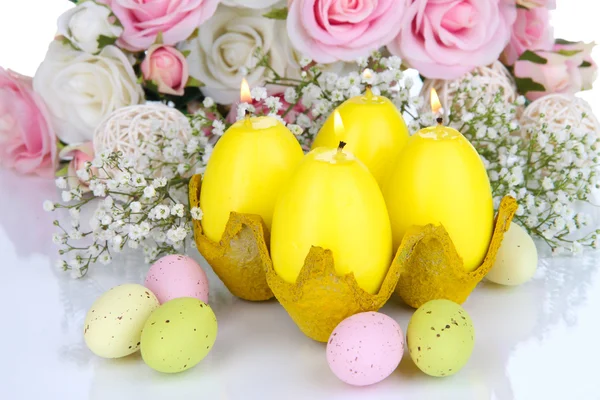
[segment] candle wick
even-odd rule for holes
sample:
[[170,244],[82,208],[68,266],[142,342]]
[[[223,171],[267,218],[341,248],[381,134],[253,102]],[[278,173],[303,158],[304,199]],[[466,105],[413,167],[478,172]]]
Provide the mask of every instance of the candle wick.
[[437,121],[438,125],[442,125],[443,121],[443,119],[441,116],[436,118],[436,123]]
[[250,117],[251,113],[247,108],[245,111],[245,117],[248,118]]
[[371,84],[367,84],[366,87],[366,97],[369,101],[370,100],[373,98],[372,88],[372,86]]
[[338,148],[338,152],[341,152],[343,150],[347,143],[343,141],[340,141],[339,144]]

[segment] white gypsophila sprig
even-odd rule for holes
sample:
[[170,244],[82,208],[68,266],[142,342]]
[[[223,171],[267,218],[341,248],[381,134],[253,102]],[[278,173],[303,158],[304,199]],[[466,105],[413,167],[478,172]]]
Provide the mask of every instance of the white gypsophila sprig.
[[547,117],[543,113],[535,124],[521,126],[517,119],[517,108],[525,103],[521,97],[513,104],[507,104],[503,99],[501,92],[497,93],[492,103],[483,107],[482,100],[485,96],[485,86],[478,84],[477,76],[460,83],[452,100],[449,118],[451,126],[463,133],[471,142],[481,156],[489,175],[496,208],[505,195],[512,195],[519,204],[515,218],[531,235],[540,238],[550,246],[554,255],[569,252],[577,254],[585,247],[598,247],[600,230],[590,229],[591,218],[585,214],[575,212],[574,203],[578,201],[590,202],[592,189],[598,186],[597,168],[600,144],[595,133],[583,131],[581,127],[567,126],[559,131],[550,131]]
[[[68,210],[69,221],[62,222],[57,219],[54,223],[59,230],[52,238],[59,248],[59,254],[64,258],[57,265],[60,269],[71,272],[72,277],[80,277],[86,274],[90,266],[95,263],[107,264],[111,262],[115,253],[121,253],[125,248],[144,249],[145,261],[150,262],[163,255],[176,253],[186,246],[191,236],[191,220],[198,216],[198,212],[191,213],[187,204],[187,189],[190,168],[196,169],[206,164],[203,160],[204,150],[208,143],[201,130],[195,130],[192,137],[196,142],[192,149],[185,145],[174,135],[157,135],[151,139],[156,150],[155,156],[148,154],[148,166],[175,162],[179,165],[172,169],[169,177],[156,175],[165,169],[156,168],[150,173],[146,170],[136,170],[136,163],[126,160],[121,152],[99,154],[95,160],[84,167],[91,192],[86,195],[78,188],[62,191],[63,203],[44,201],[44,209],[50,213],[62,209]],[[83,207],[95,207],[91,213],[82,213]],[[170,155],[170,161],[164,158],[165,149]],[[56,187],[66,188],[59,179]],[[82,220],[82,215],[92,215]]]

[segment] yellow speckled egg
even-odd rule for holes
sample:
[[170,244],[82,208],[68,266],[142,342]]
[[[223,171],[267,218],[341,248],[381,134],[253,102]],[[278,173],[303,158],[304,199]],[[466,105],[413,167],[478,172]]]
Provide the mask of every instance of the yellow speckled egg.
[[217,320],[210,306],[195,298],[175,298],[163,304],[147,320],[141,336],[141,354],[146,364],[157,371],[167,373],[175,373],[184,371],[198,364],[211,350],[217,335]]
[[419,369],[429,375],[438,377],[452,375],[459,371],[468,361],[472,353],[474,345],[474,328],[470,317],[461,306],[449,300],[441,299],[427,302],[417,309],[411,318],[407,331],[407,343],[411,357]]
[[112,288],[95,301],[87,314],[84,326],[84,339],[89,349],[98,356],[106,358],[117,358],[126,356],[139,350],[141,333],[145,322],[154,310],[158,308],[159,302],[153,293],[142,285],[134,284],[126,284]]
[[538,260],[537,249],[533,240],[527,232],[522,227],[515,223],[511,223],[509,229],[505,234],[500,248],[497,254],[494,265],[490,271],[486,276],[486,279],[497,284],[508,285],[519,285],[525,283],[533,277],[536,271]]

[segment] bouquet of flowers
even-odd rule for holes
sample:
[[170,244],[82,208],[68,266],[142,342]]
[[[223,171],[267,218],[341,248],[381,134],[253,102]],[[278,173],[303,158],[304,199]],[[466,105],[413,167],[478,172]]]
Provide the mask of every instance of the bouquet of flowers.
[[[472,143],[486,164],[496,200],[509,193],[519,201],[518,221],[532,234],[547,242],[557,254],[565,250],[577,253],[585,246],[598,247],[597,231],[584,228],[592,222],[587,215],[575,211],[574,203],[588,200],[597,184],[600,124],[587,104],[573,94],[592,87],[598,66],[590,56],[594,45],[553,38],[549,12],[556,6],[552,0],[495,0],[443,2],[434,0],[380,0],[373,2],[335,2],[324,0],[166,0],[147,2],[120,0],[80,0],[58,19],[58,31],[33,79],[0,68],[0,163],[21,173],[55,178],[64,203],[45,202],[45,210],[68,209],[72,226],[56,223],[60,230],[54,238],[65,258],[58,265],[80,277],[94,261],[109,262],[112,254],[127,247],[143,249],[148,261],[181,248],[190,236],[192,219],[202,219],[202,210],[187,207],[186,185],[191,175],[203,171],[213,147],[225,130],[248,110],[258,115],[273,115],[285,123],[307,150],[326,118],[341,103],[371,86],[374,94],[387,97],[404,113],[412,132],[435,120],[426,105],[430,86],[439,89],[449,124],[462,132]],[[143,154],[122,152],[118,136],[103,134],[109,120],[126,107],[160,102],[189,118],[186,135],[152,122],[127,145],[151,149]],[[239,102],[239,88],[243,78],[250,84],[252,101]],[[88,202],[98,206],[90,221],[80,221],[80,211]],[[420,79],[425,85],[421,94],[412,90]]]

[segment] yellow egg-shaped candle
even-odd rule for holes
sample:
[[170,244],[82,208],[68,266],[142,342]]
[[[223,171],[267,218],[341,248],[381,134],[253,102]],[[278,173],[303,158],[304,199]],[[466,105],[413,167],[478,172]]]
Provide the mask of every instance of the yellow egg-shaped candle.
[[494,214],[491,188],[485,167],[476,150],[464,136],[453,128],[440,125],[423,129],[411,137],[401,153],[383,190],[392,225],[395,249],[398,247],[407,229],[414,225],[441,224],[446,229],[458,253],[462,257],[465,269],[470,272],[478,267],[486,255],[492,234]]
[[408,130],[400,112],[391,101],[384,97],[373,95],[369,87],[364,95],[356,96],[344,102],[337,109],[343,120],[346,129],[336,131],[334,127],[333,114],[328,118],[313,142],[312,148],[323,147],[336,147],[340,140],[348,143],[346,148],[362,161],[369,169],[381,186],[387,177],[390,170],[409,137]]
[[204,175],[200,197],[200,206],[203,211],[202,226],[205,236],[216,242],[220,241],[231,212],[254,214],[260,215],[268,228],[270,228],[275,202],[280,189],[303,157],[303,152],[298,141],[282,123],[271,117],[249,117],[236,123],[228,129],[217,143],[210,158]]
[[359,287],[372,294],[377,293],[391,263],[392,251],[392,240],[390,223],[383,197],[377,182],[365,166],[351,153],[340,148],[318,148],[307,154],[281,192],[275,207],[271,237],[271,253],[274,269],[281,278],[291,283],[296,281],[311,247],[318,246],[332,251],[336,272],[341,275],[353,272]]

